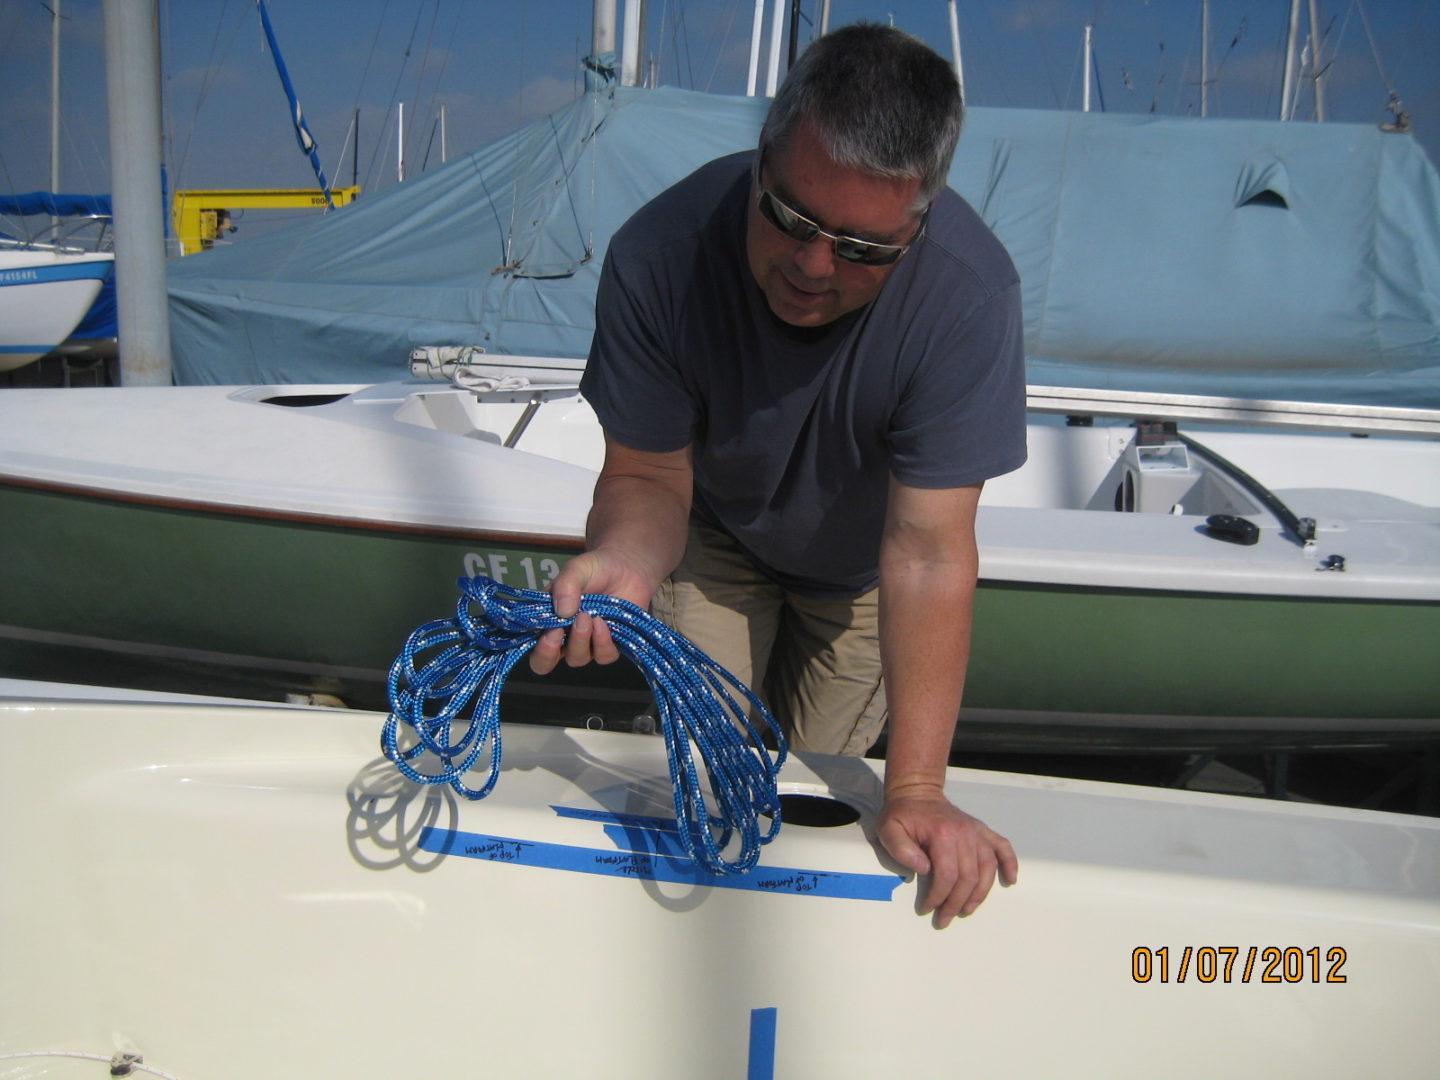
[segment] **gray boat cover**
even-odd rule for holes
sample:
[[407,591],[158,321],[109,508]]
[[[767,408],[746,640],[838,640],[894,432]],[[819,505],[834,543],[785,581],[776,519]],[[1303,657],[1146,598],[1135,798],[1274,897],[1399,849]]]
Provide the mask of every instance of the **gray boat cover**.
[[[1368,126],[972,108],[950,178],[1012,252],[1023,281],[1031,384],[1372,404],[1440,407],[1440,178],[1413,137]],[[589,351],[597,277],[609,237],[636,207],[707,160],[754,144],[768,102],[678,90],[625,88],[595,76],[581,99],[483,149],[304,224],[169,263],[174,376],[177,383],[372,382],[404,377],[411,348],[432,345],[478,346],[490,353],[581,358]]]

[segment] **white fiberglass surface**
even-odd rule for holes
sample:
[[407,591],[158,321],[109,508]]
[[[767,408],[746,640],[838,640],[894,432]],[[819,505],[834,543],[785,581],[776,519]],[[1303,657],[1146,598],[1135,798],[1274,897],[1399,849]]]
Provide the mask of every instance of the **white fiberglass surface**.
[[[509,455],[500,448],[393,421],[393,413],[404,394],[382,408],[348,407],[343,395],[327,405],[289,407],[265,402],[278,388],[171,387],[10,391],[0,402],[0,471],[17,478],[164,499],[402,523],[578,536],[594,479],[588,471],[536,455]],[[304,386],[283,395],[328,398],[321,388]]]
[[[1195,425],[1181,430],[1235,465],[1272,492],[1337,493],[1325,499],[1327,505],[1349,506],[1363,512],[1370,504],[1349,494],[1362,493],[1410,504],[1410,517],[1426,518],[1424,511],[1440,508],[1440,440],[1290,431],[1219,431]],[[1128,426],[1067,427],[1055,419],[1032,420],[1028,428],[1029,460],[1019,471],[986,482],[984,505],[1060,509],[1111,509],[1123,476],[1117,466],[1130,450],[1136,431]],[[1132,468],[1134,483],[1163,487],[1182,461],[1197,477],[1209,474],[1200,502],[1183,503],[1190,484],[1178,488],[1181,514],[1196,515],[1233,511],[1222,503],[1246,497],[1242,490],[1196,452],[1185,452],[1153,469]],[[1174,502],[1163,505],[1158,512],[1174,512]]]
[[1133,433],[1126,430],[1100,427],[1068,428],[1048,423],[1031,423],[1027,430],[1028,459],[1019,470],[987,481],[983,493],[983,505],[1057,509],[1084,509],[1109,473]]
[[[977,914],[940,933],[915,911],[917,888],[873,843],[874,765],[815,756],[788,766],[781,784],[855,801],[861,820],[831,829],[787,825],[761,856],[762,886],[666,877],[657,859],[636,858],[632,830],[672,812],[661,738],[507,726],[504,769],[493,795],[476,803],[401,783],[375,749],[380,715],[173,706],[16,703],[0,707],[0,735],[27,752],[0,756],[0,848],[7,874],[0,900],[0,1054],[38,1050],[143,1053],[146,1063],[182,1080],[349,1075],[449,1075],[472,1071],[524,1077],[754,1076],[756,1015],[772,1019],[774,1076],[950,1075],[962,1045],[968,1070],[989,1076],[1215,1077],[1243,1062],[1247,1075],[1362,1076],[1429,1077],[1440,1048],[1432,1007],[1440,986],[1440,824],[1430,819],[953,769],[947,793],[1013,840],[1022,862],[1019,885],[994,892]],[[27,1064],[27,1076],[60,1075],[60,1065]]]
[[566,391],[545,390],[543,402],[532,408],[529,398],[535,389],[487,395],[481,398],[465,391],[445,390],[416,393],[395,412],[396,420],[497,445],[509,444],[523,451],[599,471],[604,455],[603,433],[592,409],[582,400],[577,389]]
[[[0,402],[0,468],[16,477],[158,497],[408,523],[579,535],[603,453],[603,438],[590,406],[573,389],[543,388],[542,403],[526,420],[532,389],[485,397],[440,386],[395,383],[366,387],[193,387],[9,392]],[[1030,457],[1023,469],[987,482],[979,522],[983,573],[998,579],[1106,587],[1175,588],[1408,599],[1440,597],[1440,441],[1298,433],[1206,432],[1199,438],[1288,501],[1295,513],[1319,521],[1319,545],[1302,548],[1254,495],[1192,453],[1169,448],[1141,455],[1127,426],[1070,427],[1047,417],[1030,423]],[[1249,515],[1261,532],[1253,548],[1227,544],[1203,534],[1205,518],[1214,513]],[[1316,574],[1320,561],[1335,553],[1346,558],[1345,574]],[[274,397],[307,403],[283,408]],[[501,448],[513,435],[519,454]]]
[[[1202,518],[1215,513],[1262,514],[1255,496],[1196,453],[1186,450],[1150,451],[1140,464],[1132,426],[1111,422],[1089,427],[1068,427],[1059,418],[1036,417],[1028,425],[1029,460],[1020,470],[987,481],[983,505],[1056,510],[1129,510]],[[1187,432],[1273,491],[1295,490],[1301,513],[1386,520],[1429,521],[1440,506],[1440,441],[1377,436],[1363,439],[1345,435],[1291,431],[1261,432],[1212,431],[1197,425]],[[451,389],[417,393],[398,410],[396,419],[495,444],[511,441],[522,450],[598,471],[603,459],[603,434],[589,406],[576,391],[540,388],[545,398],[537,409],[529,410],[530,389],[476,396]]]
[[0,248],[0,346],[13,350],[33,346],[35,351],[0,352],[0,370],[7,370],[33,361],[66,338],[81,320],[101,289],[102,279],[98,277],[82,277],[58,280],[43,279],[47,270],[65,265],[114,261],[112,255],[68,253],[45,250]]

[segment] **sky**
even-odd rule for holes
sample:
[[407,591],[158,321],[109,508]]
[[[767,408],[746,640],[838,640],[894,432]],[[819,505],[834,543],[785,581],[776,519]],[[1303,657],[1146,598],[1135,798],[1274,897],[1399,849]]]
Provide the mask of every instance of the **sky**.
[[[397,115],[404,103],[407,174],[441,163],[438,115],[444,105],[447,157],[475,149],[572,101],[581,91],[580,62],[591,46],[593,0],[267,0],[273,26],[327,174],[335,185],[357,181],[371,194],[397,183]],[[1094,110],[1200,116],[1202,0],[958,0],[965,92],[971,106],[1079,110],[1083,101],[1083,27],[1093,25]],[[312,187],[315,177],[295,141],[286,101],[252,0],[157,0],[161,34],[164,150],[172,188]],[[101,0],[0,0],[0,190],[18,192],[49,188],[52,8],[61,14],[60,189],[82,192],[108,191],[109,155],[105,108],[104,20]],[[1387,122],[1390,92],[1397,93],[1433,163],[1440,156],[1440,0],[1317,0],[1328,122]],[[724,94],[745,93],[754,0],[648,0],[646,45],[661,84]],[[1288,0],[1210,0],[1209,116],[1274,119],[1279,114]],[[831,27],[864,19],[892,22],[951,56],[946,0],[831,0]],[[804,0],[800,42],[813,37],[821,0]],[[1315,99],[1307,90],[1299,99],[1296,117],[1311,123]],[[247,222],[263,230],[276,224],[251,210]]]

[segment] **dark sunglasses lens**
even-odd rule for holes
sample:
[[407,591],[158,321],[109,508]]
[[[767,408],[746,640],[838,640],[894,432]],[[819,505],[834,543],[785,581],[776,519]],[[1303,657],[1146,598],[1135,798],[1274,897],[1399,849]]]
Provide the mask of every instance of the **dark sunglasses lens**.
[[760,207],[767,220],[789,238],[802,242],[807,242],[815,236],[818,230],[816,226],[793,211],[782,203],[769,192],[764,191],[760,200]]
[[838,237],[835,244],[836,255],[844,260],[867,265],[888,265],[898,260],[904,249],[896,246],[875,244]]
[[[789,208],[768,191],[762,191],[758,203],[763,217],[787,237],[801,243],[807,243],[822,233],[819,227]],[[867,265],[891,265],[903,255],[905,248],[900,246],[876,244],[844,237],[833,237],[836,256],[846,261]]]

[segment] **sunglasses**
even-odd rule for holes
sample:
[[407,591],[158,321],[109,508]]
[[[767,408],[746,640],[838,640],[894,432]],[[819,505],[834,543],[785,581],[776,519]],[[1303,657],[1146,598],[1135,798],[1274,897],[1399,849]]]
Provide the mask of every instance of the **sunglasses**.
[[761,187],[758,199],[758,208],[762,216],[784,236],[799,243],[808,243],[818,237],[831,241],[836,256],[845,261],[868,266],[886,266],[895,264],[920,237],[925,228],[925,217],[910,241],[902,245],[876,243],[830,233],[783,202],[769,190]]

